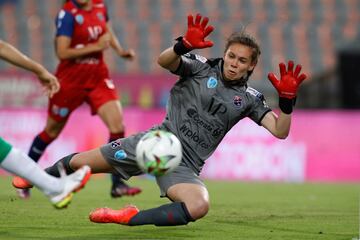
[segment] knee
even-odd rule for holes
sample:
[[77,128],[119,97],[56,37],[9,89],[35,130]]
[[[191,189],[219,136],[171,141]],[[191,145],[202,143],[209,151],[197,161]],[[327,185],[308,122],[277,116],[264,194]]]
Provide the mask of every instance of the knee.
[[208,213],[210,205],[208,200],[206,199],[200,199],[188,204],[185,205],[187,206],[190,216],[195,220],[199,219],[203,217]]

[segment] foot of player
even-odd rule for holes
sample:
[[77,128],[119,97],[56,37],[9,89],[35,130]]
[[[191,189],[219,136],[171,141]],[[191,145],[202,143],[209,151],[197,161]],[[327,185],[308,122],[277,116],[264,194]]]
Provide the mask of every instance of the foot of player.
[[[66,175],[62,169],[60,172],[62,173],[60,179],[62,187],[63,185],[62,191],[50,194],[47,194],[47,196],[54,207],[59,209],[66,208],[70,203],[72,199],[74,193],[82,189],[90,178],[91,174],[91,170],[89,166],[83,166],[72,174]],[[19,190],[17,190],[19,197],[23,198],[27,198],[31,195],[29,189],[34,186],[26,180],[17,176],[13,178],[12,185]],[[59,166],[59,171],[61,167]]]
[[[73,193],[78,191],[83,188],[89,179],[91,174],[91,170],[88,166],[84,166],[72,174],[60,177],[63,182],[64,188],[62,192],[48,196],[50,200],[55,207],[59,209],[67,207],[70,203],[73,197]],[[109,208],[100,208],[96,209],[89,214],[90,221],[97,223],[113,223],[125,225],[129,225],[129,221],[140,211],[135,205],[130,205],[118,210],[114,210]],[[20,177],[15,176],[13,179],[12,183],[14,187],[21,191],[30,191],[28,190],[34,186],[26,180]],[[141,189],[136,189],[135,193],[124,193],[121,195],[134,195],[141,192]]]
[[132,205],[130,205],[118,210],[114,210],[109,208],[100,208],[96,209],[89,214],[89,217],[90,221],[97,223],[113,223],[125,225],[129,225],[130,220],[139,212],[139,210],[136,206]]

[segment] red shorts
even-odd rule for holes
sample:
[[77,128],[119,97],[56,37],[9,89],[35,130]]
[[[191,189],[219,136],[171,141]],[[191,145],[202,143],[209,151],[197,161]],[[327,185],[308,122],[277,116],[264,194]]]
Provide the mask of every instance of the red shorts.
[[92,115],[96,114],[99,108],[104,104],[110,101],[119,99],[114,85],[111,79],[107,78],[103,78],[100,82],[99,80],[97,84],[90,88],[85,88],[78,85],[71,84],[67,84],[60,80],[61,84],[60,91],[52,97],[49,101],[48,111],[48,115],[56,121],[62,121],[68,118],[72,112],[84,102],[88,103],[90,106]]

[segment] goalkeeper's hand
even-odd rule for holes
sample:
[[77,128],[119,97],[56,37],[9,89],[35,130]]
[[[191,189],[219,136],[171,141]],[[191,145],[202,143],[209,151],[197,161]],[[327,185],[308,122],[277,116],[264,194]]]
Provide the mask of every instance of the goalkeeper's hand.
[[209,20],[207,17],[203,17],[198,13],[195,18],[195,23],[192,15],[188,15],[188,25],[187,30],[184,37],[180,37],[176,40],[179,41],[174,45],[174,50],[177,55],[181,55],[186,53],[194,49],[199,49],[211,47],[213,46],[213,42],[209,40],[204,39],[214,30],[214,26],[208,25]]
[[282,112],[287,114],[291,114],[293,110],[293,106],[295,105],[297,92],[299,85],[308,77],[304,73],[300,74],[301,69],[301,65],[296,65],[295,70],[293,70],[294,66],[294,62],[289,60],[287,71],[285,63],[279,63],[280,73],[280,80],[276,77],[274,73],[269,73],[268,78],[272,84],[276,89],[279,95],[279,106]]
[[280,72],[280,81],[272,72],[268,74],[268,78],[272,84],[276,89],[278,93],[280,98],[283,98],[292,99],[296,98],[298,88],[301,83],[305,80],[307,76],[303,73],[299,76],[302,66],[300,65],[296,65],[295,70],[296,71],[293,70],[294,66],[294,62],[293,61],[289,61],[287,71],[285,63],[281,63],[279,64]]
[[192,15],[188,15],[188,26],[187,31],[185,35],[182,40],[187,48],[192,49],[198,49],[210,47],[214,46],[212,41],[205,41],[205,39],[214,29],[214,27],[210,25],[208,27],[207,25],[209,21],[210,20],[206,17],[202,18],[201,14],[197,14],[195,18],[195,23]]

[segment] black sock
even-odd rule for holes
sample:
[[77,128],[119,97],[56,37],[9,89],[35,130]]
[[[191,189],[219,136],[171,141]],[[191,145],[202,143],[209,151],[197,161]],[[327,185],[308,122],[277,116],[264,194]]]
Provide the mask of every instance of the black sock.
[[43,153],[47,147],[54,139],[49,136],[45,131],[44,131],[37,135],[33,141],[29,151],[28,154],[28,156],[36,162],[38,162],[41,157],[43,154]]
[[150,209],[141,211],[132,218],[129,223],[130,226],[150,224],[153,224],[157,226],[166,226],[185,225],[191,221],[195,221],[190,215],[185,205],[185,203],[181,202],[174,202],[169,204],[163,205],[157,208]]
[[112,182],[112,186],[113,188],[120,187],[128,187],[128,185],[122,180],[120,175],[116,173],[112,173],[111,176]]
[[70,174],[74,172],[74,171],[70,166],[70,161],[74,155],[78,154],[76,153],[74,153],[69,155],[65,157],[64,157],[58,161],[53,165],[52,166],[45,169],[46,172],[51,175],[56,177],[60,177],[60,173],[59,173],[57,165],[60,163],[62,163],[64,167],[67,174]]

